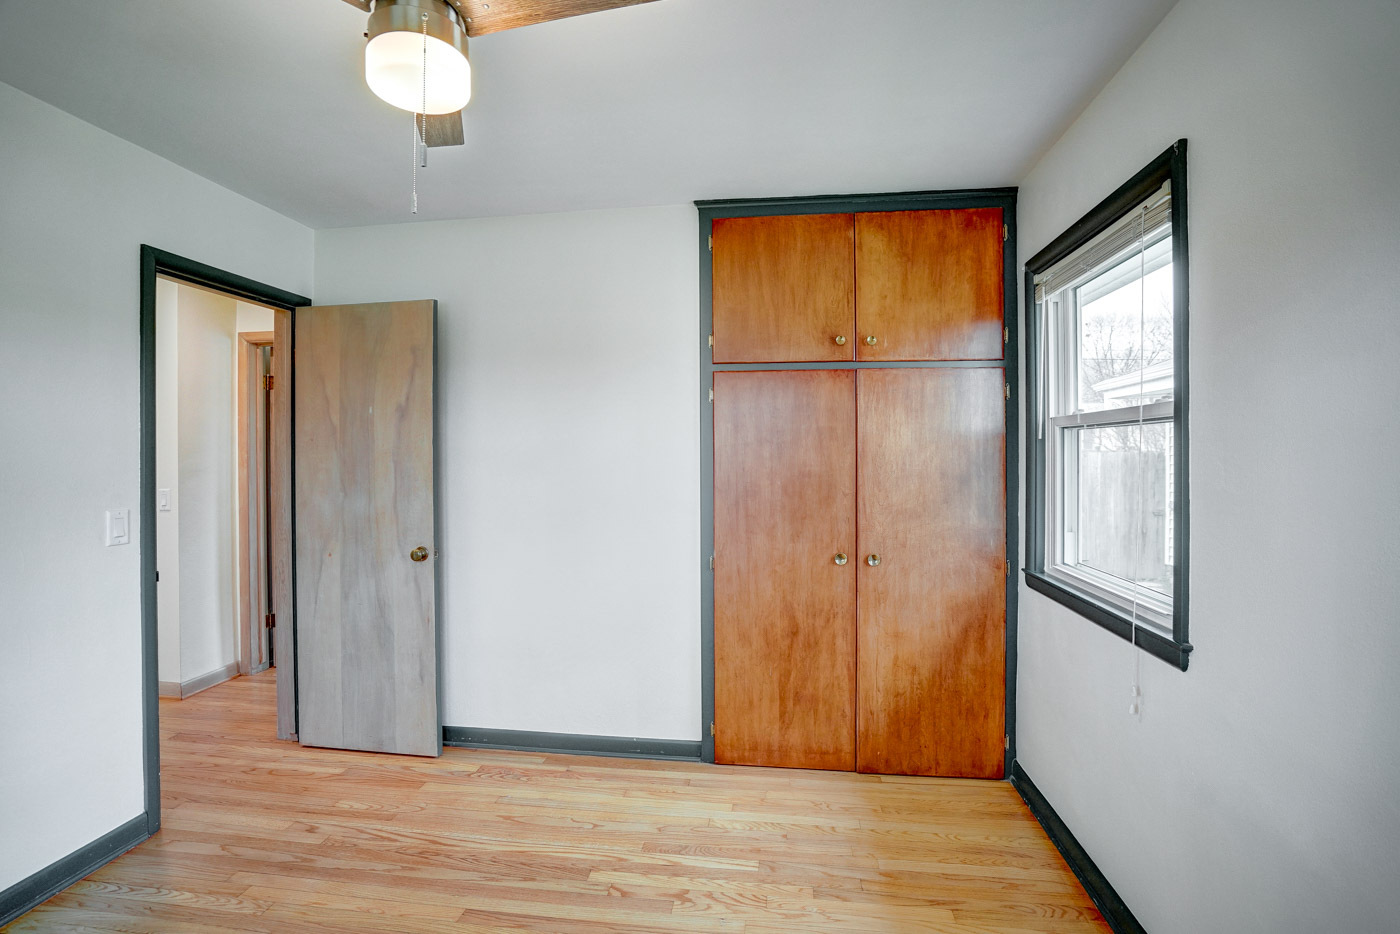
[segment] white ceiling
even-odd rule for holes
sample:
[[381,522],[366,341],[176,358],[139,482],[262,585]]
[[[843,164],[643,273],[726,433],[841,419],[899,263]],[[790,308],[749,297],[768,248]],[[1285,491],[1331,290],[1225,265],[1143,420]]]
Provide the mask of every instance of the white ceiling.
[[[466,112],[466,146],[434,150],[419,176],[420,220],[687,202],[698,199],[1013,185],[1169,10],[1172,0],[660,0],[652,3],[472,39],[474,98]],[[377,100],[363,84],[361,57],[365,15],[338,0],[0,0],[0,79],[308,225],[323,228],[409,221],[412,117]]]

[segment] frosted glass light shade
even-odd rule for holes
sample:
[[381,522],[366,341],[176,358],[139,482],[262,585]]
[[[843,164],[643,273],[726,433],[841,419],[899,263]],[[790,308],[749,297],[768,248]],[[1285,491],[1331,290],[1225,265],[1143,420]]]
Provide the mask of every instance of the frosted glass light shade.
[[431,35],[427,35],[426,110],[424,110],[424,37],[421,32],[396,31],[383,32],[369,41],[365,50],[365,75],[368,86],[379,97],[394,106],[410,112],[438,115],[456,112],[466,106],[471,96],[471,69],[467,57],[455,47]]

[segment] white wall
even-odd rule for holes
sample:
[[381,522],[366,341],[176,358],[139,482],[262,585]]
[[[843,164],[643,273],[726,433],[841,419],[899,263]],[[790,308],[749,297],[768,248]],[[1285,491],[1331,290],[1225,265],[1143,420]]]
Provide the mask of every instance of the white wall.
[[236,301],[236,329],[237,333],[272,331],[274,326],[274,315],[271,308],[242,301]]
[[237,604],[236,516],[235,499],[237,450],[234,413],[235,391],[234,373],[236,301],[230,297],[182,284],[178,289],[178,443],[180,680],[186,682],[223,668],[238,659],[238,644],[235,608]]
[[171,280],[158,279],[156,305],[156,483],[158,490],[168,490],[169,510],[157,510],[157,554],[158,680],[178,684],[181,680],[180,657],[179,524],[178,313],[179,284]]
[[321,231],[316,234],[316,296],[319,304],[438,298],[442,529],[444,723],[463,726],[687,739],[699,737],[699,477],[697,220],[692,206],[668,207]]
[[[312,234],[308,229],[0,83],[0,359],[0,498],[7,528],[24,530],[0,539],[0,637],[5,663],[0,692],[0,775],[0,889],[12,885],[143,812],[139,549],[139,244],[146,243],[289,290],[309,292],[312,268]],[[135,527],[132,545],[104,547],[103,511],[128,507]]]
[[[157,282],[156,379],[157,415],[157,488],[170,490],[170,511],[157,511],[158,555],[159,680],[179,684],[224,669],[238,659],[241,620],[238,597],[242,583],[238,518],[242,495],[238,487],[237,375],[239,344],[235,333],[272,330],[272,309],[161,277]],[[181,565],[192,571],[181,589]]]
[[1021,586],[1018,698],[1019,760],[1149,931],[1156,933],[1393,931],[1400,915],[1400,727],[1400,616],[1396,569],[1400,551],[1399,420],[1400,296],[1400,107],[1400,7],[1391,0],[1317,4],[1295,0],[1183,0],[1022,183],[1019,238],[1025,260],[1180,136],[1189,139],[1192,659],[1187,673],[1145,656],[1142,721],[1128,715],[1132,652],[1125,642]]

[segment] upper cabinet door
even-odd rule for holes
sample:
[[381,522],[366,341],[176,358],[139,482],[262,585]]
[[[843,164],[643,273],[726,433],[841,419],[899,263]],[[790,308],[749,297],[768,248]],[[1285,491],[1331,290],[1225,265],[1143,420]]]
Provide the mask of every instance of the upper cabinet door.
[[835,361],[852,361],[854,344],[854,218],[848,214],[720,218],[712,222],[712,253],[713,361],[717,363]]
[[991,360],[1003,357],[1003,221],[1001,208],[860,213],[855,216],[856,252],[858,359],[872,361],[951,360]]

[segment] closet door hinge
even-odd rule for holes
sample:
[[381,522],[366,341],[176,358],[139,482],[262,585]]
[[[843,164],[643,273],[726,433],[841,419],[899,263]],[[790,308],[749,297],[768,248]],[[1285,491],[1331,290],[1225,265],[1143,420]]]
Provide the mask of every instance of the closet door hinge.
[[712,386],[708,393],[708,400],[712,405],[714,401],[714,390]]
[[1008,401],[1010,397],[1009,383],[1004,383],[1004,398]]
[[264,390],[271,391],[274,385],[274,378],[272,374],[263,375],[263,386]]
[[1003,242],[1007,241],[1009,236],[1008,231],[1008,225],[1003,224]]
[[714,335],[712,332],[708,337],[708,345],[711,350],[714,346]]
[[708,561],[708,565],[710,570],[715,570],[715,558],[714,554],[710,554]]
[[713,235],[711,234],[708,238],[708,248],[711,253],[713,250]]
[[1005,326],[1003,330],[1003,340],[1004,344],[1009,344],[1009,326]]
[[267,614],[265,617],[265,622],[264,624],[266,629],[271,629],[275,628],[275,614]]
[[716,734],[716,729],[714,721],[710,721],[710,734],[713,738]]
[[1011,566],[1008,558],[1005,562],[1005,576],[1009,578],[1011,575]]
[[1004,749],[1009,750],[1009,734],[1004,734]]

